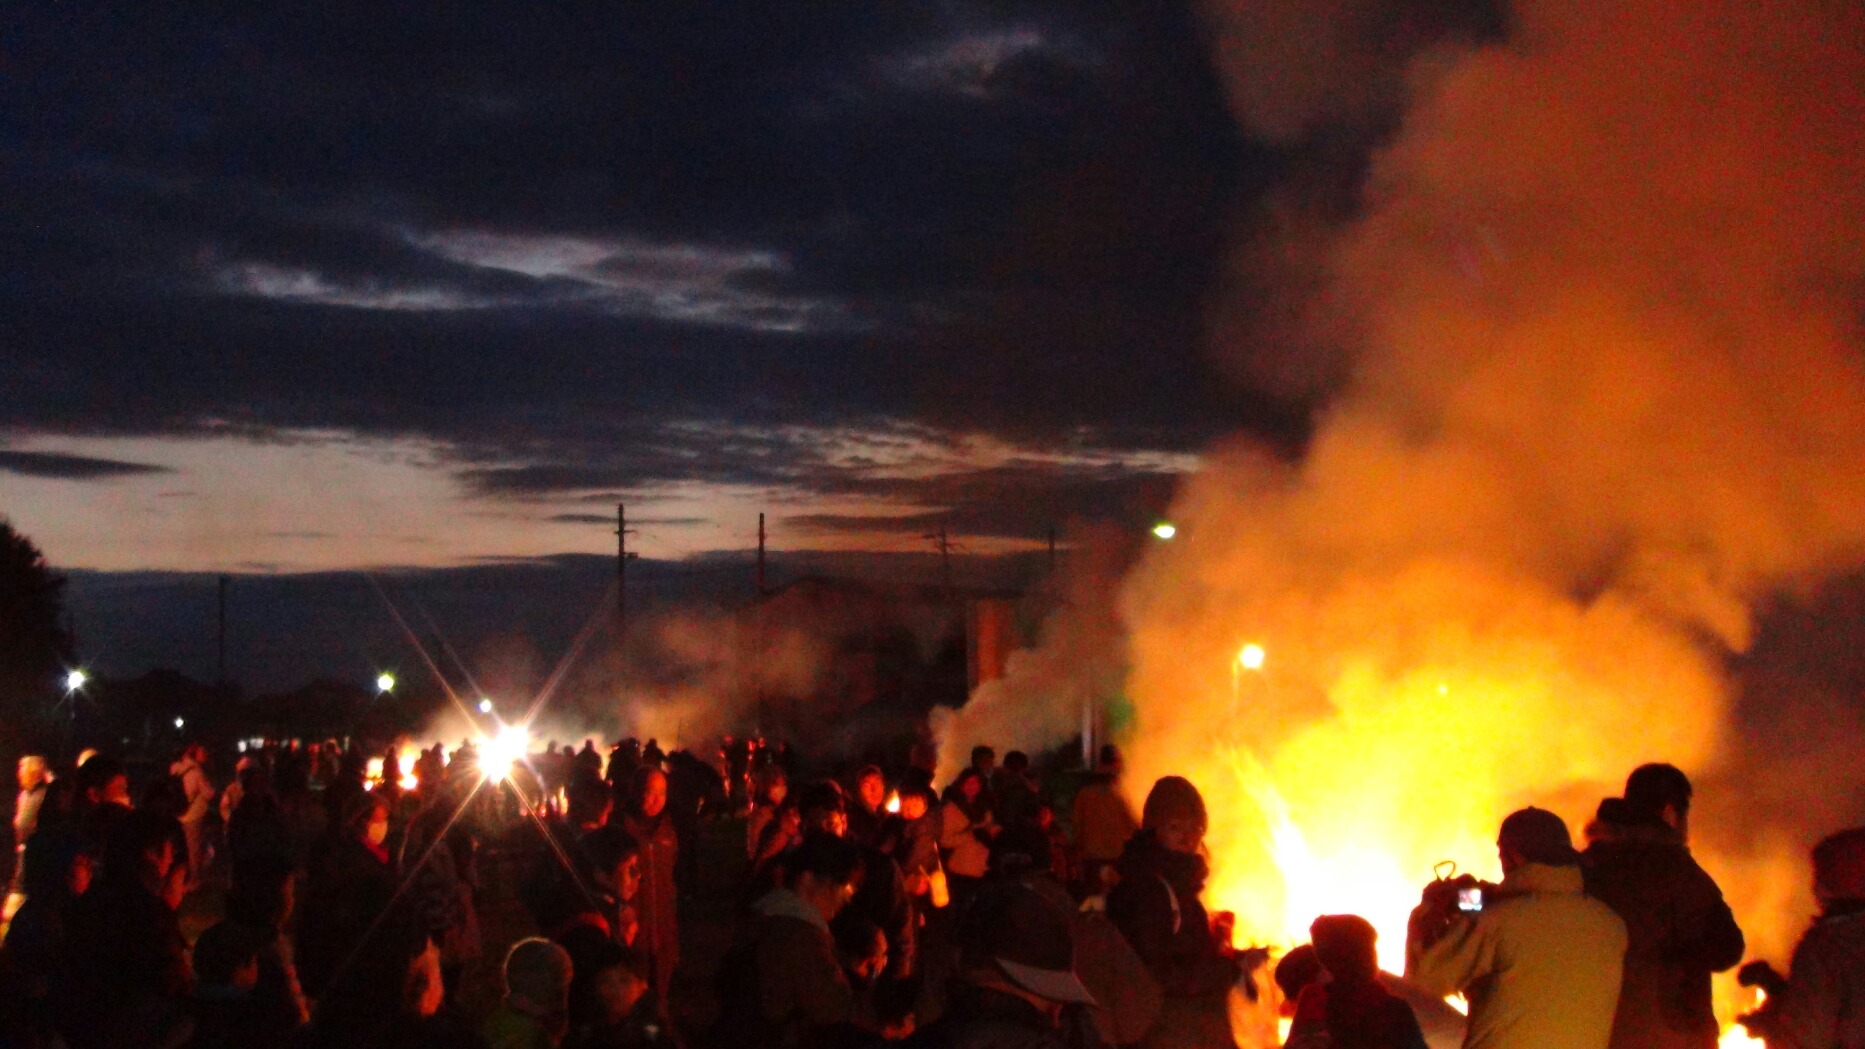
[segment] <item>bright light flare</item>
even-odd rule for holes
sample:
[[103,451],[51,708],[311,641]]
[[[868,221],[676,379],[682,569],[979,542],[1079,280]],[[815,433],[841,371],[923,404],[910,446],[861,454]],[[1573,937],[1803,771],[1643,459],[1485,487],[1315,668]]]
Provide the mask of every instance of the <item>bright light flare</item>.
[[365,786],[369,789],[373,789],[382,783],[384,772],[384,759],[379,756],[367,758],[365,773]]
[[1238,655],[1237,660],[1239,666],[1245,670],[1256,671],[1260,670],[1264,667],[1266,660],[1266,651],[1260,644],[1250,643],[1243,646]]
[[482,697],[478,704],[478,709],[481,714],[491,714],[493,710],[493,703],[491,699]]
[[530,747],[531,739],[527,730],[521,725],[502,725],[495,735],[481,738],[478,746],[482,771],[487,780],[501,780],[507,778],[515,764],[525,759]]
[[1732,1024],[1723,1033],[1719,1039],[1718,1044],[1719,1049],[1766,1049],[1764,1040],[1750,1036],[1745,1028],[1737,1024]]
[[898,814],[901,810],[901,800],[898,791],[890,791],[884,805],[885,811],[892,814]]
[[68,692],[74,692],[84,688],[89,679],[87,673],[80,669],[71,669],[65,677],[65,687]]
[[181,717],[176,717],[173,722],[174,726],[177,730],[182,730],[185,725],[185,719]]
[[379,693],[389,693],[393,691],[397,682],[395,677],[392,673],[382,672],[376,679],[376,686]]
[[1159,540],[1166,541],[1173,539],[1177,533],[1176,526],[1170,522],[1161,522],[1154,525],[1150,533]]
[[414,773],[415,764],[422,755],[421,748],[410,742],[401,745],[398,751],[399,785],[405,791],[412,791],[418,788],[419,782]]

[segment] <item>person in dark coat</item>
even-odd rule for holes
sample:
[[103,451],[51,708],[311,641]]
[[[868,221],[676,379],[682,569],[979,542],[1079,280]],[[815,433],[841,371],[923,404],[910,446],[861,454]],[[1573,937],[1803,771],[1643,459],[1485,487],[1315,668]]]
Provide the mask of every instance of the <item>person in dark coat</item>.
[[311,865],[298,922],[298,971],[306,994],[320,999],[342,966],[356,954],[366,933],[387,908],[397,889],[396,876],[385,844],[390,818],[386,802],[369,793],[354,795],[340,825],[340,837]]
[[480,957],[482,945],[474,899],[473,859],[478,844],[466,821],[454,818],[472,796],[472,787],[464,781],[456,781],[429,793],[421,810],[404,831],[395,855],[398,876],[406,885],[407,905],[426,922],[430,934],[442,952],[442,967],[450,988],[456,986],[463,971]]
[[[860,858],[855,894],[836,920],[846,935],[865,922],[881,929],[887,939],[889,959],[888,978],[901,980],[911,975],[917,958],[916,931],[917,918],[900,868],[891,857],[873,845],[852,841]],[[804,834],[822,833],[849,840],[849,824],[844,796],[836,785],[827,781],[807,786],[799,796]]]
[[1315,955],[1330,979],[1312,982],[1300,992],[1287,1047],[1296,1049],[1425,1049],[1425,1041],[1416,1017],[1407,1004],[1387,991],[1380,981],[1376,953],[1377,932],[1367,920],[1353,915],[1336,915],[1317,918],[1310,929]]
[[429,936],[423,923],[409,912],[389,916],[371,939],[368,950],[360,953],[354,964],[344,969],[320,1001],[314,1021],[293,1040],[294,1049],[480,1049],[485,1042],[446,1008],[445,988],[440,969],[440,952]]
[[649,955],[654,977],[653,984],[657,1005],[665,1011],[673,975],[679,962],[678,905],[675,872],[679,849],[676,833],[666,812],[668,783],[666,775],[655,765],[642,764],[636,771],[625,806],[622,824],[640,849],[642,881],[636,909],[641,928],[634,945]]
[[174,911],[163,894],[180,853],[176,820],[133,810],[122,817],[105,846],[102,871],[95,885],[74,903],[68,925],[68,967],[54,993],[61,1028],[73,1049],[116,1049],[161,1044],[185,1027],[184,1004],[192,983],[188,953]]
[[281,1032],[271,1023],[270,1010],[257,998],[256,989],[260,976],[260,954],[268,943],[262,930],[223,921],[205,930],[195,944],[193,955],[196,979],[190,1010],[194,1028],[186,1049],[269,1049],[282,1043],[281,1035],[289,1035],[293,1027]]
[[857,770],[850,780],[851,785],[847,807],[848,827],[847,838],[858,845],[869,847],[878,846],[891,823],[897,820],[885,810],[887,787],[883,771],[877,765],[867,765]]
[[667,1042],[661,1025],[653,1010],[649,984],[650,972],[644,956],[586,926],[575,929],[560,942],[573,961],[569,1001],[570,1030],[563,1043],[564,1049],[637,1049]]
[[749,1049],[812,1047],[848,1040],[855,998],[839,962],[830,925],[851,898],[861,855],[854,845],[831,833],[813,832],[785,858],[782,884],[758,900],[722,965],[718,977],[722,1014],[714,1043]]
[[968,900],[958,915],[954,938],[960,954],[947,990],[947,1006],[941,1017],[899,1044],[905,1049],[1079,1049],[1104,1045],[1079,1010],[1095,1001],[1073,971],[1074,945],[1068,914],[1028,886],[1013,882],[990,883]]
[[1230,1046],[1227,995],[1241,973],[1235,960],[1214,935],[1201,896],[1209,871],[1201,850],[1208,819],[1202,797],[1190,782],[1174,775],[1157,780],[1143,806],[1142,824],[1116,863],[1121,880],[1107,898],[1108,914],[1158,983],[1163,997],[1161,1018],[1144,1044],[1151,1046]]
[[261,855],[236,866],[226,903],[226,921],[247,939],[258,943],[256,976],[251,991],[253,1024],[263,1039],[281,1037],[309,1020],[309,1006],[297,974],[295,952],[288,930],[295,904],[295,870],[289,863],[274,856]]
[[1671,765],[1651,764],[1636,769],[1627,780],[1624,799],[1608,799],[1588,836],[1592,840],[1582,859],[1586,893],[1610,906],[1626,924],[1629,938],[1611,1043],[1612,1049],[1714,1049],[1721,1031],[1712,1008],[1711,975],[1731,968],[1743,958],[1744,938],[1716,883],[1694,860],[1686,843],[1692,788],[1685,774]]
[[67,964],[69,918],[79,897],[83,896],[92,884],[97,849],[70,826],[47,826],[34,835],[22,858],[21,886],[26,899],[10,922],[4,942],[4,968],[20,981],[15,985],[23,996],[42,1004]]
[[1744,985],[1764,987],[1769,997],[1761,1009],[1740,1019],[1752,1036],[1763,1038],[1769,1049],[1849,1049],[1865,1045],[1865,827],[1856,827],[1828,837],[1813,849],[1814,893],[1822,911],[1795,948],[1789,977],[1781,977],[1766,961],[1744,966],[1739,978]]

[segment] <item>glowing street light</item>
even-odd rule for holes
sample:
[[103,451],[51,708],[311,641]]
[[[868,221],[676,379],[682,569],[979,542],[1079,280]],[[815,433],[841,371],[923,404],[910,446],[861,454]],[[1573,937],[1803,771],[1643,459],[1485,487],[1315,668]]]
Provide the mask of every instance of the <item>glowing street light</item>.
[[396,685],[396,679],[392,673],[384,672],[379,674],[376,680],[376,686],[380,694],[392,693]]
[[1243,646],[1239,653],[1237,661],[1241,668],[1252,671],[1261,671],[1267,658],[1265,650],[1260,644],[1250,643]]
[[1166,541],[1173,539],[1177,533],[1176,526],[1168,521],[1163,521],[1154,525],[1150,533],[1159,540]]
[[174,720],[174,726],[178,731],[183,729],[185,725],[185,718],[177,716]]
[[493,703],[491,699],[487,697],[482,697],[478,704],[478,710],[483,714],[491,714],[493,710]]
[[80,669],[71,669],[65,677],[65,687],[68,692],[75,692],[84,688],[88,681],[88,676],[86,672]]

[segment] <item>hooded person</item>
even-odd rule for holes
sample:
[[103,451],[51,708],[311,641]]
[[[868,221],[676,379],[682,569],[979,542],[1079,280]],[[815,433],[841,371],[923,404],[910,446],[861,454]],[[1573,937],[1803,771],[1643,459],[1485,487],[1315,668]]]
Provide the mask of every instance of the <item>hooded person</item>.
[[1646,764],[1630,773],[1623,798],[1602,802],[1581,862],[1587,894],[1611,907],[1626,924],[1629,940],[1611,1044],[1614,1049],[1714,1049],[1721,1030],[1712,1007],[1711,975],[1737,965],[1745,949],[1744,937],[1714,880],[1696,863],[1687,845],[1688,816],[1693,790],[1685,773],[1668,764]]
[[1377,932],[1368,921],[1355,915],[1325,915],[1316,919],[1310,929],[1315,960],[1328,978],[1314,980],[1300,991],[1287,1044],[1288,1049],[1327,1049],[1331,1047],[1362,1049],[1425,1049],[1426,1043],[1413,1009],[1386,989],[1378,971],[1376,948]]
[[728,952],[717,974],[721,1013],[715,1044],[739,1047],[813,1047],[848,1039],[856,1000],[838,959],[831,924],[852,898],[861,861],[860,849],[835,834],[815,830],[784,858],[781,883],[754,903],[750,920],[741,925],[738,941]]
[[948,990],[944,1015],[900,1044],[911,1049],[1057,1049],[1101,1044],[1083,1010],[1095,1001],[1074,970],[1075,946],[1068,913],[1028,886],[1012,881],[991,883],[967,901],[957,919],[954,939],[960,953]]
[[1201,897],[1209,871],[1202,850],[1208,820],[1203,798],[1193,784],[1182,777],[1168,776],[1156,781],[1144,803],[1140,830],[1129,840],[1116,866],[1121,880],[1107,897],[1107,913],[1157,982],[1163,997],[1160,1020],[1142,1043],[1150,1049],[1232,1046],[1227,1004],[1229,992],[1241,974],[1236,960],[1214,933]]
[[1752,1035],[1763,1039],[1770,1049],[1850,1049],[1865,1045],[1865,826],[1833,834],[1813,849],[1814,893],[1822,911],[1795,948],[1789,975],[1783,979],[1765,962],[1752,963],[1741,972],[1742,983],[1767,988],[1769,998],[1762,1009],[1740,1019]]
[[1627,941],[1625,923],[1606,905],[1585,895],[1579,861],[1564,822],[1552,812],[1528,807],[1504,819],[1496,842],[1504,876],[1500,885],[1484,888],[1480,911],[1461,911],[1452,892],[1448,907],[1435,882],[1411,917],[1408,930],[1406,978],[1426,991],[1441,996],[1462,992],[1470,1003],[1465,1049],[1606,1049],[1611,1038]]

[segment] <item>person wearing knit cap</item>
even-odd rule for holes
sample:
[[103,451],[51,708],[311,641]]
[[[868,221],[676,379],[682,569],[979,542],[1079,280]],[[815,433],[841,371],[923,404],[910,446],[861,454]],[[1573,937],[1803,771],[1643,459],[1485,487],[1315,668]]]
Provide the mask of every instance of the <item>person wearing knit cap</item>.
[[1857,827],[1830,836],[1813,849],[1814,893],[1823,911],[1795,948],[1789,976],[1783,980],[1766,962],[1751,963],[1742,970],[1742,983],[1770,988],[1764,1008],[1740,1019],[1751,1035],[1762,1038],[1770,1049],[1846,1049],[1865,1045],[1865,827]]
[[1141,828],[1131,837],[1115,866],[1121,879],[1108,897],[1107,912],[1159,985],[1164,998],[1159,1021],[1140,1044],[1150,1048],[1232,1046],[1227,1008],[1229,992],[1240,976],[1240,968],[1228,944],[1219,942],[1200,897],[1209,873],[1202,847],[1208,819],[1203,799],[1193,784],[1179,776],[1158,779],[1144,802]]
[[1627,941],[1626,925],[1608,906],[1584,894],[1582,872],[1565,823],[1553,812],[1528,807],[1505,818],[1496,840],[1504,881],[1484,890],[1479,911],[1441,910],[1435,885],[1428,888],[1408,927],[1406,978],[1434,995],[1464,994],[1470,1004],[1465,1049],[1605,1049],[1611,1039]]

